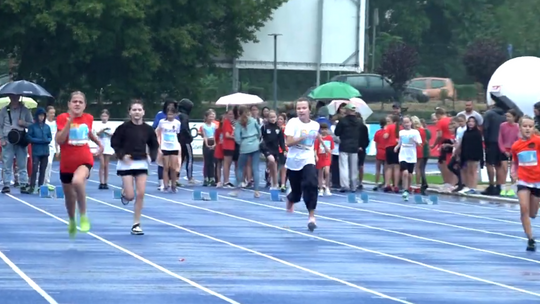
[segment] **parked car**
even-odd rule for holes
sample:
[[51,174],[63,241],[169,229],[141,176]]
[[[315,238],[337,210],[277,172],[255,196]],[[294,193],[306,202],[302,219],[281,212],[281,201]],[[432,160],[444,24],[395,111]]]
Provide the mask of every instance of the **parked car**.
[[421,78],[416,78],[409,81],[407,85],[409,87],[419,89],[423,91],[431,99],[443,100],[442,91],[446,89],[446,99],[456,100],[457,96],[453,81],[449,78],[427,77]]
[[[381,75],[364,73],[360,74],[347,74],[337,75],[330,79],[332,81],[336,81],[348,83],[361,92],[362,98],[365,102],[369,103],[393,100],[398,100],[398,94],[391,85],[391,81]],[[406,89],[404,95],[421,102],[427,102],[427,98],[422,90],[413,88],[411,89]]]
[[1,74],[0,77],[0,86],[2,86],[6,83],[10,81],[10,75],[8,74]]

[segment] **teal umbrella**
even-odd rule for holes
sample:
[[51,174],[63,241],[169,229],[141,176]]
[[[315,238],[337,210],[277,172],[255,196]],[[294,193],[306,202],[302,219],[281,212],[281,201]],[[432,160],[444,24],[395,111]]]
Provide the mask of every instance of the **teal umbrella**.
[[313,99],[318,100],[332,100],[341,99],[348,100],[357,97],[361,97],[361,93],[356,89],[350,85],[346,83],[342,82],[329,82],[315,88],[308,96]]

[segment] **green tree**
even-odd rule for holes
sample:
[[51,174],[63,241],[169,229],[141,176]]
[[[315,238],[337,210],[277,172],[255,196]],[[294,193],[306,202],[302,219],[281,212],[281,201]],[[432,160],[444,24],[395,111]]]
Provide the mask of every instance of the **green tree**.
[[383,54],[382,59],[376,72],[392,81],[391,85],[401,98],[403,91],[404,91],[406,82],[410,80],[414,76],[418,61],[418,52],[411,46],[401,42],[398,42],[391,45]]
[[19,63],[18,78],[30,79],[41,83],[56,96],[61,97],[63,92],[76,89],[84,90],[92,98],[100,97],[118,101],[139,97],[156,100],[165,94],[175,97],[188,96],[196,100],[201,91],[200,83],[207,68],[212,65],[214,58],[220,55],[231,57],[237,56],[242,53],[241,42],[255,41],[255,33],[286,0],[192,0],[174,1],[152,0],[127,1],[115,0],[79,0],[73,1],[51,0],[35,0],[30,4],[24,0],[3,0],[0,9],[0,40],[3,44],[3,53],[13,55]]
[[475,79],[478,83],[482,84],[484,91],[487,86],[491,77],[499,66],[505,62],[507,58],[506,52],[502,46],[502,44],[494,40],[488,39],[479,39],[470,44],[463,58],[463,62],[469,75]]

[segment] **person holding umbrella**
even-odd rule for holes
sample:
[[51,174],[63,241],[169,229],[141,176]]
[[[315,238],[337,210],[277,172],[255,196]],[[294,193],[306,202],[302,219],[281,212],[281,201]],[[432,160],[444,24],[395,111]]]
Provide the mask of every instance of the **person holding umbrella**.
[[94,164],[94,157],[91,152],[89,144],[90,140],[94,142],[98,147],[97,157],[102,153],[103,147],[99,138],[92,132],[93,116],[89,114],[84,113],[86,106],[86,99],[84,93],[77,91],[72,93],[68,105],[68,112],[62,114],[57,117],[57,128],[56,141],[60,146],[62,153],[60,161],[60,178],[65,196],[65,203],[69,219],[68,231],[71,238],[77,234],[77,224],[75,219],[76,207],[78,205],[80,216],[80,228],[81,232],[88,232],[90,229],[90,223],[86,213],[86,179],[88,179],[92,168]]
[[9,94],[10,104],[0,111],[0,139],[2,150],[3,169],[4,175],[3,187],[1,193],[10,193],[10,185],[13,173],[13,163],[15,158],[17,163],[21,194],[29,194],[27,165],[28,149],[27,151],[28,142],[26,139],[26,128],[33,123],[32,113],[20,102],[21,96],[14,94]]

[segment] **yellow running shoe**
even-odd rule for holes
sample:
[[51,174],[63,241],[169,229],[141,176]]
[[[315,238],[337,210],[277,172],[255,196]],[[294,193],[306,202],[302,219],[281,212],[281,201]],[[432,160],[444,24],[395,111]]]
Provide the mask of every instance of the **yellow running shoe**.
[[81,232],[83,232],[85,233],[89,231],[91,227],[90,222],[87,216],[85,215],[80,215],[80,226]]
[[70,218],[68,226],[68,231],[70,238],[74,238],[76,236],[77,232],[77,225],[75,220]]

